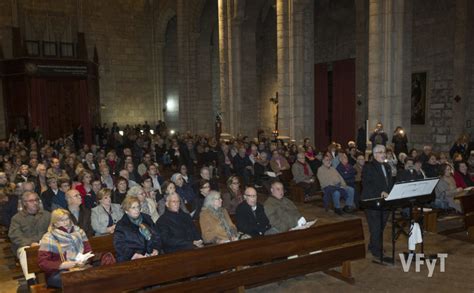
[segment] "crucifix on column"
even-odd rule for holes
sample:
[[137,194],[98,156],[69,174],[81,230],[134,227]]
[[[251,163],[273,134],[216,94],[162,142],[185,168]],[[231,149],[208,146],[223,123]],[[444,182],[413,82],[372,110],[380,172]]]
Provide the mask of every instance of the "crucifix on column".
[[272,133],[275,138],[276,139],[279,134],[278,131],[279,110],[279,105],[278,92],[276,92],[275,97],[270,98],[270,102],[274,105],[276,109],[274,118],[275,120],[275,127]]

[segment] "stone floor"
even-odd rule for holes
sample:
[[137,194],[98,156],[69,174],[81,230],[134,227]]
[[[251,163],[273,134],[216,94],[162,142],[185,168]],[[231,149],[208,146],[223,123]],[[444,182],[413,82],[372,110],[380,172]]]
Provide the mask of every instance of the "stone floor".
[[[355,285],[350,285],[322,273],[316,273],[247,290],[254,293],[268,292],[373,292],[474,292],[474,243],[468,241],[464,231],[447,236],[431,233],[425,234],[425,252],[429,254],[447,253],[445,272],[440,272],[439,260],[436,266],[432,277],[428,277],[428,271],[425,265],[421,266],[420,272],[415,272],[414,261],[408,273],[404,273],[399,257],[394,265],[381,265],[373,263],[370,254],[364,259],[352,263],[352,274],[356,281]],[[13,256],[8,251],[4,252],[5,242],[0,242],[0,293],[21,292],[27,292],[24,279],[20,278],[21,270],[15,267]],[[363,212],[359,212],[353,215],[338,216],[331,211],[327,212],[322,208],[320,202],[298,205],[304,216],[308,219],[318,218],[317,225],[339,221],[355,217],[359,217],[363,219],[364,230],[366,239],[368,239],[368,229]],[[439,231],[463,226],[459,220],[439,222]],[[396,255],[406,250],[407,246],[406,238],[401,237],[397,242]],[[390,236],[390,224],[385,231],[385,249],[391,252],[391,247],[388,243]]]

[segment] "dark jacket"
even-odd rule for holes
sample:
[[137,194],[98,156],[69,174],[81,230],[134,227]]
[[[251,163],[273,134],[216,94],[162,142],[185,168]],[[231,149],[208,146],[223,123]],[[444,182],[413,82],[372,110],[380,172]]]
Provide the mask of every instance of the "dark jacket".
[[117,189],[113,191],[112,197],[112,201],[113,203],[122,204],[122,203],[126,196],[127,192],[123,193],[120,193],[118,189]]
[[[56,195],[51,188],[48,188],[47,190],[42,193],[41,193],[40,197],[43,205],[43,208],[48,211],[51,211],[52,207],[52,201],[55,195]],[[59,189],[58,192],[59,194]]]
[[139,231],[139,227],[131,222],[127,214],[126,214],[117,222],[114,234],[114,245],[116,253],[116,258],[117,262],[122,262],[131,260],[131,259],[135,253],[143,254],[151,254],[154,249],[159,250],[161,249],[161,241],[155,225],[149,215],[141,213],[143,219],[143,223],[149,228],[152,235],[150,240],[148,241],[143,237]]
[[416,170],[412,169],[414,170],[402,170],[397,176],[397,182],[404,182],[417,180],[424,179],[424,177],[422,173],[420,171],[419,174]]
[[347,164],[346,166],[341,163],[340,162],[336,168],[336,169],[344,180],[348,186],[355,188],[355,177],[357,172],[354,167],[350,164]]
[[74,224],[75,225],[79,226],[86,234],[89,238],[93,236],[94,232],[91,223],[91,210],[81,205],[79,208],[79,219],[76,219],[74,215],[70,210],[71,215],[71,219]]
[[388,164],[384,163],[385,168],[387,176],[387,183],[382,169],[382,164],[374,159],[364,165],[362,172],[362,184],[363,188],[361,198],[364,199],[376,198],[381,196],[382,191],[389,193],[393,186],[393,181],[391,172],[391,168]]
[[267,230],[271,228],[269,220],[265,212],[263,205],[257,202],[257,209],[253,213],[251,206],[248,205],[246,201],[241,202],[236,209],[236,224],[239,231],[249,235],[253,237],[256,236],[263,235]]
[[193,241],[201,239],[201,235],[197,230],[190,215],[180,210],[178,213],[172,212],[166,209],[165,213],[159,218],[156,224],[162,243],[164,252],[167,253],[194,248]]
[[406,135],[402,135],[398,133],[395,133],[392,138],[392,142],[394,145],[394,152],[398,157],[398,154],[402,152],[406,154],[408,154],[408,149],[407,144],[408,142],[407,137]]

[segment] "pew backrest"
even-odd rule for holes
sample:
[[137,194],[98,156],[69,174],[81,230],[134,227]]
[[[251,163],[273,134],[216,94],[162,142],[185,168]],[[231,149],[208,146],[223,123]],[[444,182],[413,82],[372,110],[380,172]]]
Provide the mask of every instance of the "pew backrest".
[[161,285],[154,290],[162,291],[192,291],[205,289],[215,291],[223,291],[232,289],[242,286],[254,286],[282,279],[315,271],[324,271],[341,265],[346,262],[363,258],[365,257],[364,237],[361,219],[347,221],[312,227],[306,229],[211,246],[125,262],[108,266],[91,268],[83,271],[62,273],[63,292],[116,292],[139,289],[150,286]]

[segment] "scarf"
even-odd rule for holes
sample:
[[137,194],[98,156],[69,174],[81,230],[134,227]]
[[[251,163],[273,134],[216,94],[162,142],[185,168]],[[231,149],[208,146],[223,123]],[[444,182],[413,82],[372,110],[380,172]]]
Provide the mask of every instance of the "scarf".
[[229,223],[228,223],[224,214],[224,209],[222,208],[215,209],[211,207],[208,208],[211,212],[219,221],[220,226],[224,228],[225,231],[227,236],[229,239],[236,234],[236,231],[230,227]]
[[139,231],[142,236],[148,241],[151,239],[151,232],[149,228],[143,222],[143,217],[140,213],[140,215],[138,218],[134,219],[127,215],[130,221],[135,225],[139,227]]
[[141,205],[141,212],[145,214],[147,214],[151,216],[151,214],[147,199],[145,198],[144,202]]
[[309,171],[308,164],[306,163],[301,163],[301,162],[297,160],[297,162],[303,166],[304,170],[304,175],[306,176],[310,176]]
[[88,241],[88,239],[84,231],[77,226],[72,226],[69,232],[62,228],[56,228],[49,232],[44,235],[40,243],[40,250],[47,251],[57,254],[61,254],[58,249],[58,245],[60,245],[62,251],[65,255],[67,260],[74,260],[77,255],[84,252],[83,242]]

